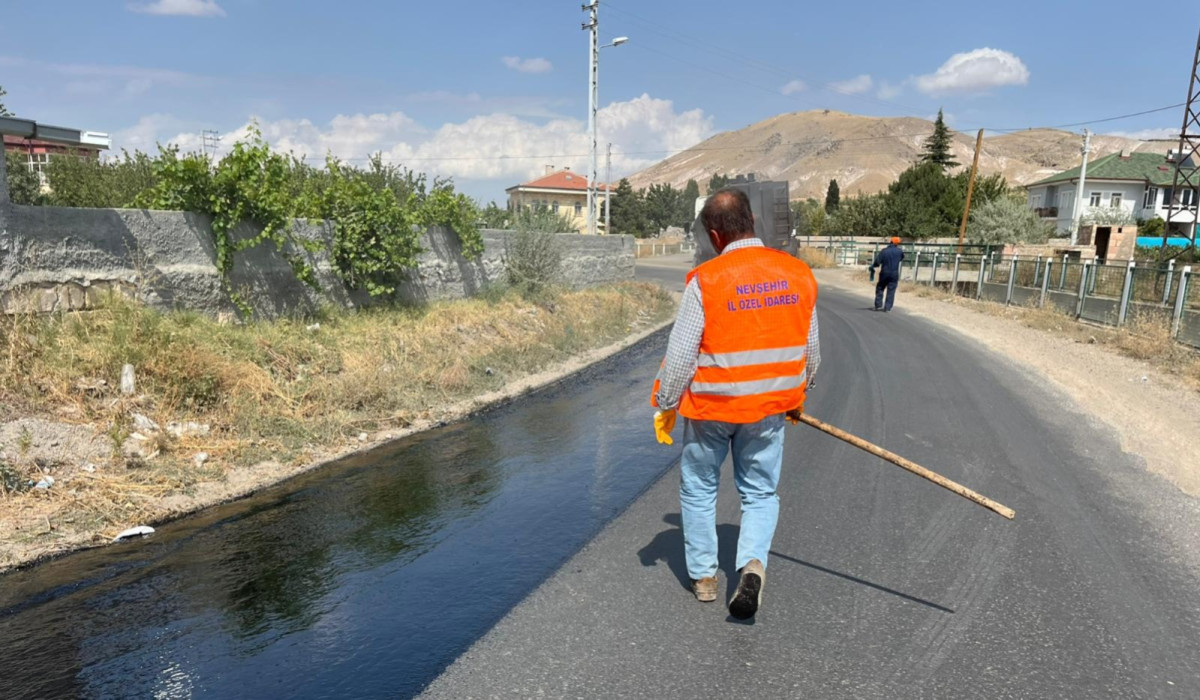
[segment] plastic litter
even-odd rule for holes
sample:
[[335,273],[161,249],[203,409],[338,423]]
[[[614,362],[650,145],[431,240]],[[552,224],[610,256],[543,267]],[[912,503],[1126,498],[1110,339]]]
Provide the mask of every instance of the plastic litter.
[[127,529],[118,534],[112,542],[117,542],[138,537],[143,537],[154,533],[155,531],[153,527],[143,525]]

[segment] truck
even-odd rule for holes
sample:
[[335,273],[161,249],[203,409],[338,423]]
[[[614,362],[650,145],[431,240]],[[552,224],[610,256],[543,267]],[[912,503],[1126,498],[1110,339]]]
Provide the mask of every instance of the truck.
[[[792,235],[791,211],[789,201],[789,186],[787,181],[759,181],[754,174],[739,175],[725,186],[742,190],[748,195],[755,221],[755,233],[767,246],[795,254],[797,245]],[[701,197],[695,201],[695,217],[689,232],[695,243],[695,266],[717,256],[698,214],[707,198]]]

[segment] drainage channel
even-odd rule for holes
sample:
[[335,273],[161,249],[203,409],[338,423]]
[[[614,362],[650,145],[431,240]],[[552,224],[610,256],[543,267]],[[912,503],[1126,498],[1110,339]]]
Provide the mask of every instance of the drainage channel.
[[674,464],[677,453],[654,442],[648,403],[649,387],[667,341],[665,331],[538,394],[468,420],[344,460],[250,497],[167,525],[145,541],[78,553],[0,577],[0,698],[101,697],[404,697],[414,695]]

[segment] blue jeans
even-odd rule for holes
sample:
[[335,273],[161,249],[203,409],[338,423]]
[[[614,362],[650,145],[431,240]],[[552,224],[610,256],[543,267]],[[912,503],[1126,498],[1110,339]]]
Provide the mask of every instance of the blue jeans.
[[[893,305],[896,291],[899,279],[898,276],[894,277],[886,276],[881,272],[876,285],[876,291],[874,308],[878,309],[882,308],[890,311]],[[886,305],[884,302],[884,293],[886,289]]]
[[721,467],[731,447],[736,487],[740,495],[742,515],[735,568],[741,569],[752,559],[758,559],[765,567],[778,518],[779,502],[776,491],[781,469],[785,417],[780,413],[750,424],[686,420],[681,461],[681,512],[687,568],[690,578],[697,579],[714,576],[718,568],[718,544],[716,530],[716,501]]

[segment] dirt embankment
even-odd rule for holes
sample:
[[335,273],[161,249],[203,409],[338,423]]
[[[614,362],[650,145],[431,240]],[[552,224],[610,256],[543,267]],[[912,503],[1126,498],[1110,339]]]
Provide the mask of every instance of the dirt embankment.
[[[1015,308],[1007,310],[997,304],[966,299],[907,286],[897,295],[897,306],[906,313],[922,317],[951,328],[1033,369],[1087,412],[1112,427],[1124,450],[1141,456],[1151,471],[1161,474],[1189,494],[1200,497],[1200,452],[1195,443],[1200,431],[1200,395],[1194,379],[1200,360],[1194,353],[1171,346],[1153,354],[1145,343],[1170,343],[1165,339],[1112,337],[1116,331],[1079,324],[1058,314]],[[871,299],[875,288],[859,273],[840,270],[823,270],[816,272],[821,283]],[[1126,354],[1152,358],[1139,360]]]
[[[156,523],[240,496],[351,453],[451,421],[555,381],[625,347],[670,323],[676,305],[671,296],[653,285],[632,283],[529,299],[512,293],[496,298],[441,303],[420,309],[392,309],[328,315],[318,320],[226,325],[192,313],[162,314],[116,299],[106,308],[84,314],[0,318],[0,470],[0,572],[59,552],[107,542],[125,527]],[[124,366],[133,366],[133,386],[121,387]]]

